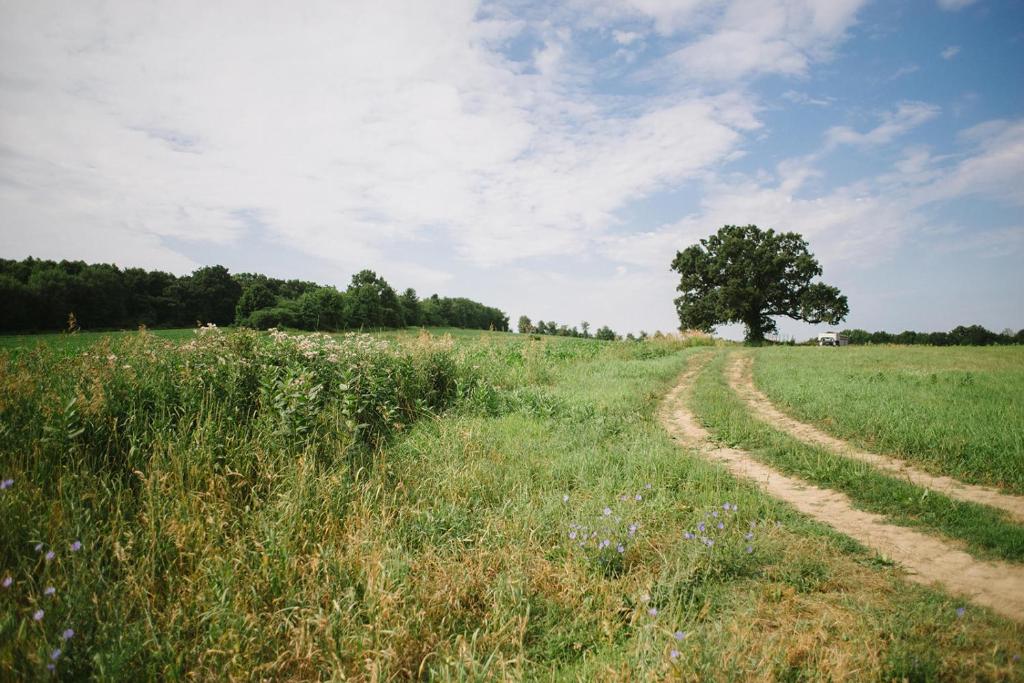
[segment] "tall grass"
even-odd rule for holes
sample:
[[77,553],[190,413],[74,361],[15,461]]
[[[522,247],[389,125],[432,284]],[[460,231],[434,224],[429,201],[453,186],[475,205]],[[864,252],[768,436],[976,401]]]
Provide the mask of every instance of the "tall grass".
[[778,405],[798,418],[817,424],[836,436],[867,449],[911,459],[934,472],[950,475],[968,482],[995,485],[1020,494],[1024,489],[1024,346],[983,348],[859,347],[812,349],[766,348],[757,351],[754,373],[758,386]]
[[12,580],[0,593],[0,679],[39,679],[50,663],[61,677],[112,680],[181,679],[607,679],[785,677],[1011,676],[1016,670],[1012,659],[1024,631],[977,609],[957,618],[955,601],[901,582],[896,573],[856,547],[673,444],[652,413],[693,350],[676,341],[618,344],[481,335],[458,342],[408,335],[390,344],[367,338],[278,337],[209,331],[190,344],[169,345],[147,336],[117,340],[72,358],[40,351],[2,361],[0,477],[14,481],[0,492],[0,576]]

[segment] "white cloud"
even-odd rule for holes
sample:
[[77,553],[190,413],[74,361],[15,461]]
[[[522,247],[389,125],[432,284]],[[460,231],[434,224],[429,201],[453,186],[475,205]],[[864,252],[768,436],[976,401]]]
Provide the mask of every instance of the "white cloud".
[[6,215],[0,242],[7,253],[40,253],[53,244],[76,244],[76,255],[103,258],[92,236],[102,234],[129,253],[134,243],[150,265],[179,269],[192,265],[167,246],[168,238],[230,247],[249,237],[239,213],[259,214],[267,238],[349,268],[383,263],[395,241],[412,241],[425,229],[446,231],[457,252],[479,264],[577,252],[609,225],[625,203],[702,171],[736,151],[743,131],[757,126],[753,105],[737,95],[728,100],[696,94],[652,100],[624,115],[586,94],[589,74],[571,61],[572,31],[549,24],[528,71],[493,48],[524,30],[523,21],[480,16],[476,2],[425,3],[393,0],[355,4],[320,3],[299,11],[272,3],[36,3],[7,10],[0,32],[0,135]]
[[810,62],[827,58],[831,50],[852,24],[864,0],[733,0],[724,10],[711,33],[701,37],[676,51],[667,60],[682,78],[700,80],[735,80],[758,74],[806,75]]
[[942,58],[948,61],[952,59],[958,55],[961,50],[959,46],[954,45],[946,47],[940,54]]
[[949,11],[958,11],[973,4],[978,0],[937,0],[937,3],[942,10]]
[[624,46],[628,46],[643,37],[640,33],[632,31],[626,31],[614,30],[612,33],[615,42]]
[[903,102],[892,112],[885,114],[881,124],[863,134],[845,126],[831,127],[826,133],[826,148],[831,149],[840,145],[873,146],[889,143],[897,137],[934,118],[941,112],[940,108],[923,102]]

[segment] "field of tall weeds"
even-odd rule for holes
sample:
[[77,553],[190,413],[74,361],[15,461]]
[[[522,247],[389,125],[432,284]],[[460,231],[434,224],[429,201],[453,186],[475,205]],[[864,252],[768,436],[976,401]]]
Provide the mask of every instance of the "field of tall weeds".
[[656,406],[702,341],[670,339],[614,343],[484,333],[455,339],[420,333],[381,337],[267,334],[207,327],[182,344],[142,333],[103,341],[71,354],[41,347],[0,357],[0,678],[134,680],[652,679],[953,677],[980,672],[994,678],[1011,675],[1020,629],[927,589],[906,585],[891,566],[675,445],[654,418]]

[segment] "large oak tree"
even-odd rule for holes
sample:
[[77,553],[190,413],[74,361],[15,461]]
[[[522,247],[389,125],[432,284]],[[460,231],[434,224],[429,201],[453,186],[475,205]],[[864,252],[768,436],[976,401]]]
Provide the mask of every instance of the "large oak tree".
[[676,254],[671,268],[682,276],[677,290],[682,293],[675,301],[682,329],[695,329],[710,332],[716,324],[741,323],[747,327],[747,342],[761,343],[767,333],[777,330],[773,316],[785,316],[806,322],[835,324],[843,320],[849,312],[847,299],[836,287],[810,281],[822,274],[822,269],[808,249],[808,243],[797,232],[777,233],[770,229],[762,230],[753,225],[743,226],[725,225],[716,233]]

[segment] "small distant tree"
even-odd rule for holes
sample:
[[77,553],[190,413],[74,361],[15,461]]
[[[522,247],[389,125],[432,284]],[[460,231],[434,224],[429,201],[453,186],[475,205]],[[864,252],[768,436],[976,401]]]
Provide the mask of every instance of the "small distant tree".
[[616,339],[616,333],[612,329],[607,326],[602,326],[596,331],[594,335],[595,339],[601,340],[612,341]]
[[518,332],[522,334],[528,334],[533,332],[534,330],[533,326],[529,317],[525,315],[521,315],[518,320],[517,327]]
[[808,322],[836,324],[845,318],[849,310],[847,300],[836,287],[810,281],[822,273],[821,267],[809,251],[807,242],[797,233],[775,233],[772,229],[762,230],[753,225],[741,226],[725,225],[715,234],[676,254],[671,266],[681,277],[677,290],[683,294],[675,300],[682,329],[695,329],[711,333],[715,325],[738,322],[746,325],[746,340],[756,345],[764,341],[766,335],[778,329],[772,316],[784,316]]
[[586,321],[583,321],[580,326],[582,331],[582,337],[586,338],[590,338],[590,334],[589,331],[590,327],[590,323]]

